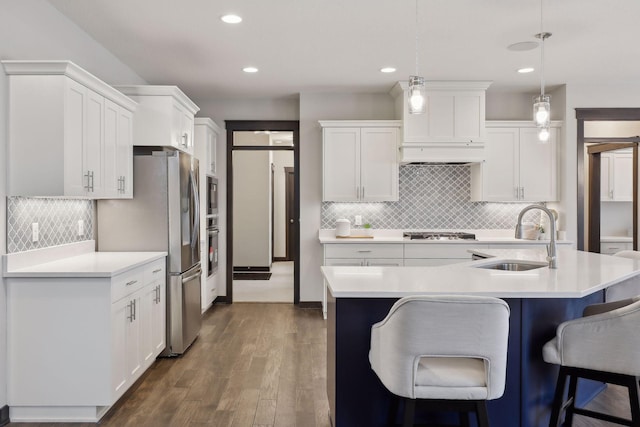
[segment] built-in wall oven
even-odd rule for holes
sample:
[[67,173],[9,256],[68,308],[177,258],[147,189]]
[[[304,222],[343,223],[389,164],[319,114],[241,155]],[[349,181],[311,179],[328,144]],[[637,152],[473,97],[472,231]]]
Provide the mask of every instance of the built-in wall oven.
[[211,176],[207,176],[207,181],[206,185],[207,193],[207,216],[214,215],[218,216],[218,180]]
[[208,250],[206,264],[207,262],[207,277],[211,276],[217,271],[218,265],[218,236],[219,232],[218,219],[218,179],[207,175],[206,185],[207,193],[207,216],[207,240]]
[[211,276],[217,271],[218,265],[218,236],[219,232],[218,225],[218,219],[217,215],[215,215],[207,218],[207,239],[208,245],[207,268],[207,277]]

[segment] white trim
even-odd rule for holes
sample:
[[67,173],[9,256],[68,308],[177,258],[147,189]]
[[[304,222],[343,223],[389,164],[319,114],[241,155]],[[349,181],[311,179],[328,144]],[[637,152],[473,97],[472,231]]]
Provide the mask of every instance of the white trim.
[[320,120],[319,123],[321,127],[389,127],[396,127],[400,128],[402,125],[402,120]]
[[176,86],[164,85],[119,85],[114,87],[123,93],[129,96],[170,96],[179,102],[193,114],[195,115],[200,109],[195,103],[188,98],[186,94]]

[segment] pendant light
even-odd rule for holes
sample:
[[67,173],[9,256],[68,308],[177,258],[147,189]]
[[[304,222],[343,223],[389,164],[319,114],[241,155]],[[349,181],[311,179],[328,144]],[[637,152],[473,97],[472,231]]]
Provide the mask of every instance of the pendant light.
[[425,78],[418,76],[418,67],[419,63],[418,56],[418,43],[419,39],[418,32],[419,29],[418,0],[415,0],[415,45],[416,67],[416,75],[411,75],[409,78],[408,109],[410,114],[424,114],[426,111],[426,91]]
[[540,33],[534,36],[542,41],[540,49],[541,55],[540,78],[541,94],[534,99],[533,114],[533,118],[538,130],[538,139],[542,142],[548,142],[550,135],[550,130],[549,132],[551,114],[550,107],[550,95],[545,95],[544,88],[544,45],[545,39],[549,38],[552,34],[548,32],[543,32],[543,0],[540,0]]

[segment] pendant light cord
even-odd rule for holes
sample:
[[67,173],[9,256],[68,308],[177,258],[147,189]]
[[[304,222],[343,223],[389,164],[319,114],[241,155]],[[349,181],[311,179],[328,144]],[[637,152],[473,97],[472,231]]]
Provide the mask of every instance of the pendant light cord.
[[545,34],[543,30],[543,0],[540,0],[540,28],[541,50],[541,62],[540,71],[541,93],[541,97],[545,96],[544,95],[544,48]]
[[419,32],[418,34],[419,29],[418,8],[418,0],[415,0],[415,60],[416,64],[415,66],[416,72],[415,76],[419,76],[419,65],[418,54],[419,36]]

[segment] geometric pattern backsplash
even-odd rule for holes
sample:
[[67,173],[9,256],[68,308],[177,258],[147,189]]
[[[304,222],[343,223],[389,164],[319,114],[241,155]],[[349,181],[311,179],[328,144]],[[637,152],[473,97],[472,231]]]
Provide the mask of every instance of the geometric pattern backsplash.
[[[532,203],[512,203],[474,202],[470,201],[471,174],[469,165],[454,165],[434,164],[430,165],[400,165],[399,184],[399,200],[395,202],[346,203],[340,202],[322,202],[321,229],[334,229],[337,218],[348,218],[354,225],[354,215],[362,215],[363,223],[370,223],[374,229],[406,229],[421,230],[436,229],[514,229],[520,209]],[[540,211],[536,210],[525,214],[524,221],[540,222]]]
[[[93,239],[94,201],[88,200],[41,198],[7,197],[7,253],[12,253],[54,246]],[[39,238],[37,242],[32,242],[32,223],[38,223]],[[78,236],[78,220],[84,220],[84,236]]]

